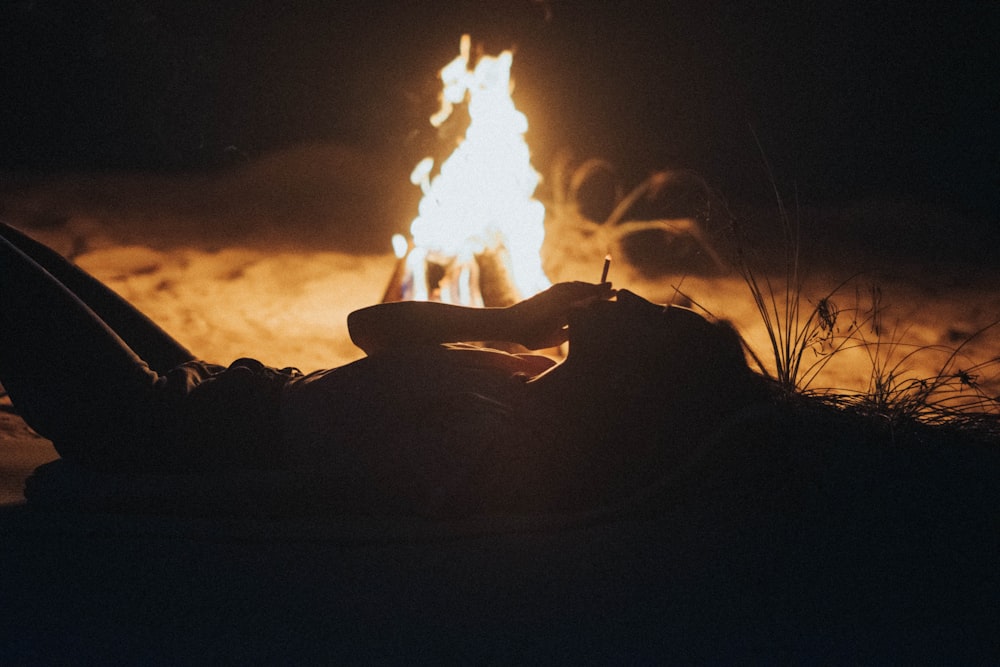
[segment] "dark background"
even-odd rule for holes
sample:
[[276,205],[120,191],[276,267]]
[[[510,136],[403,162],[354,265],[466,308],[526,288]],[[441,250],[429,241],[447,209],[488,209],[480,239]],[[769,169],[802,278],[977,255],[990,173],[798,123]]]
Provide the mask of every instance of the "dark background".
[[875,197],[939,206],[980,224],[993,225],[998,207],[997,93],[1000,2],[802,3],[728,3],[634,0],[615,3],[526,0],[467,2],[363,2],[136,0],[67,3],[25,0],[5,2],[0,13],[0,60],[4,101],[0,110],[0,168],[9,174],[107,170],[181,171],[217,167],[303,142],[340,142],[421,156],[432,139],[426,117],[436,108],[437,70],[456,55],[459,36],[466,31],[490,53],[515,48],[516,103],[528,116],[535,165],[544,173],[559,149],[571,148],[579,157],[608,157],[634,179],[655,168],[684,167],[699,170],[732,200],[773,198],[760,147],[773,167],[778,187],[807,204],[837,204]]

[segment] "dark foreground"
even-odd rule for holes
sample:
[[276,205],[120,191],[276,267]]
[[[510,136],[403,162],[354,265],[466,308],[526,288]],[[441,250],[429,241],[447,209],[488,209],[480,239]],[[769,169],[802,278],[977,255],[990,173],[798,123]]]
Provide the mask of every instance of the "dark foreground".
[[41,510],[11,505],[0,511],[0,651],[4,664],[344,663],[636,663],[669,660],[689,662],[983,663],[1000,661],[1000,494],[996,482],[1000,464],[996,446],[930,440],[918,434],[905,443],[870,443],[870,432],[830,416],[812,415],[806,422],[775,413],[755,416],[716,438],[684,476],[614,512],[587,516],[484,519],[450,524],[318,516],[291,518],[183,518]]

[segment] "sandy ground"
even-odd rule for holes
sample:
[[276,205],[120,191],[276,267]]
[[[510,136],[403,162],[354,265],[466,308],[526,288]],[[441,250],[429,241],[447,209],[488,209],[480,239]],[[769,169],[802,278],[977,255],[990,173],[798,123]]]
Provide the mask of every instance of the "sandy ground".
[[[519,538],[487,536],[430,547],[419,540],[352,550],[306,526],[270,540],[234,528],[213,540],[134,520],[38,523],[19,514],[24,478],[56,453],[18,418],[8,402],[0,403],[0,502],[8,535],[17,535],[4,553],[5,578],[19,578],[12,597],[28,607],[15,623],[7,613],[1,638],[9,654],[26,663],[75,653],[134,662],[182,661],[271,662],[344,658],[420,662],[420,650],[461,660],[507,661],[530,657],[589,656],[600,662],[626,656],[685,656],[668,648],[683,637],[700,657],[762,656],[792,658],[826,654],[836,661],[909,655],[897,641],[879,644],[882,629],[895,638],[911,619],[882,619],[871,609],[849,620],[850,591],[824,589],[823,572],[795,566],[795,552],[776,556],[766,548],[770,526],[747,543],[721,531],[707,538],[677,516],[668,523],[631,522],[618,532],[603,526]],[[396,261],[389,251],[389,225],[363,242],[343,241],[343,229],[328,234],[300,221],[313,197],[287,218],[272,214],[266,225],[232,222],[247,210],[211,209],[212,195],[184,210],[183,182],[152,179],[143,190],[130,176],[129,200],[113,202],[114,179],[101,181],[102,197],[83,197],[67,184],[7,192],[3,208],[9,219],[66,254],[138,306],[200,356],[220,362],[251,355],[268,364],[308,370],[342,364],[361,356],[346,337],[346,313],[380,299]],[[1000,316],[1000,275],[989,267],[901,261],[846,255],[815,269],[802,295],[806,307],[856,270],[875,269],[839,293],[834,299],[845,314],[859,298],[864,312],[869,284],[881,285],[884,310],[885,353],[903,354],[906,345],[953,347]],[[675,299],[678,291],[716,315],[731,320],[757,350],[766,353],[766,338],[744,283],[737,275],[703,276],[637,269],[618,247],[610,280],[659,302]],[[562,240],[557,262],[549,258],[550,278],[597,280],[608,241]],[[864,390],[871,376],[870,349],[839,354],[812,386]],[[781,603],[783,583],[760,576],[784,567],[830,597],[831,624],[820,604],[801,616]],[[970,342],[948,373],[1000,357],[1000,332],[994,327]],[[918,377],[936,377],[947,355],[928,350],[907,360],[903,369]],[[724,607],[696,608],[696,613],[721,614],[716,620],[692,618],[684,600],[702,595],[733,596]],[[49,597],[69,588],[71,604],[55,613],[50,602],[32,607],[36,585]],[[1000,395],[996,364],[976,372],[987,395]],[[584,592],[577,588],[577,574],[597,580],[612,569],[618,576]],[[922,606],[924,597],[907,592],[893,602],[893,610]],[[595,648],[577,642],[597,629],[614,641]],[[543,592],[528,614],[517,598],[526,589]],[[476,596],[492,607],[461,620]],[[677,599],[649,617],[642,604]],[[189,181],[195,192],[212,192],[212,181]],[[770,618],[749,605],[774,600]],[[829,548],[817,532],[806,549]],[[183,585],[184,580],[211,587],[194,594]],[[730,561],[724,551],[734,544],[745,553]],[[664,539],[674,542],[673,556],[659,551]],[[127,567],[117,583],[107,577],[119,566]],[[913,627],[931,629],[934,621],[919,618]],[[872,552],[886,563],[900,555]],[[742,630],[718,635],[723,623]],[[734,590],[716,582],[743,580]],[[396,599],[392,613],[377,605]],[[88,614],[99,620],[80,625],[79,618]],[[973,621],[978,632],[991,615]],[[142,574],[126,566],[146,562]],[[219,622],[220,614],[240,621]]]

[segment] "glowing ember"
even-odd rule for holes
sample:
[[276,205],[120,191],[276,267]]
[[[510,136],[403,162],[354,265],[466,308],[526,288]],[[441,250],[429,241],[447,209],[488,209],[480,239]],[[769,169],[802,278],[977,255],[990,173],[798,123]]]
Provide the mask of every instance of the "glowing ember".
[[[526,117],[516,109],[511,98],[510,70],[513,54],[506,50],[496,57],[484,56],[471,68],[469,35],[462,36],[459,56],[440,71],[443,84],[441,109],[429,119],[436,128],[448,120],[456,104],[467,103],[470,122],[464,138],[433,177],[434,159],[424,158],[412,172],[411,181],[423,189],[418,215],[411,225],[412,248],[404,260],[407,268],[403,282],[403,298],[432,299],[467,305],[483,305],[486,287],[480,284],[480,275],[488,273],[493,281],[508,281],[522,299],[550,285],[542,270],[539,254],[544,235],[544,206],[532,197],[540,178],[530,164],[529,150],[523,136],[528,127]],[[407,247],[404,240],[394,242],[397,248]],[[442,275],[428,275],[431,269]]]

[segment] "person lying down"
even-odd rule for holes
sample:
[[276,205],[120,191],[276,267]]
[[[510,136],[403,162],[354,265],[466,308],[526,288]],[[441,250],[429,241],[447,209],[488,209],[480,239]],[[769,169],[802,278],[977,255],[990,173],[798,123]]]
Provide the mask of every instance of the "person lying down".
[[[628,495],[673,468],[724,416],[763,396],[764,380],[748,368],[737,333],[725,322],[711,322],[684,308],[659,306],[609,284],[562,283],[508,308],[469,308],[432,302],[383,303],[356,311],[347,318],[351,338],[367,356],[346,366],[304,374],[244,358],[225,366],[201,360],[113,291],[57,253],[0,222],[0,380],[17,411],[34,430],[51,441],[62,458],[89,469],[120,474],[221,474],[230,469],[279,470],[322,479],[350,504],[384,512],[438,516],[589,509]],[[568,354],[560,364],[538,354],[512,354],[469,342],[504,341],[537,351],[569,340]]]

